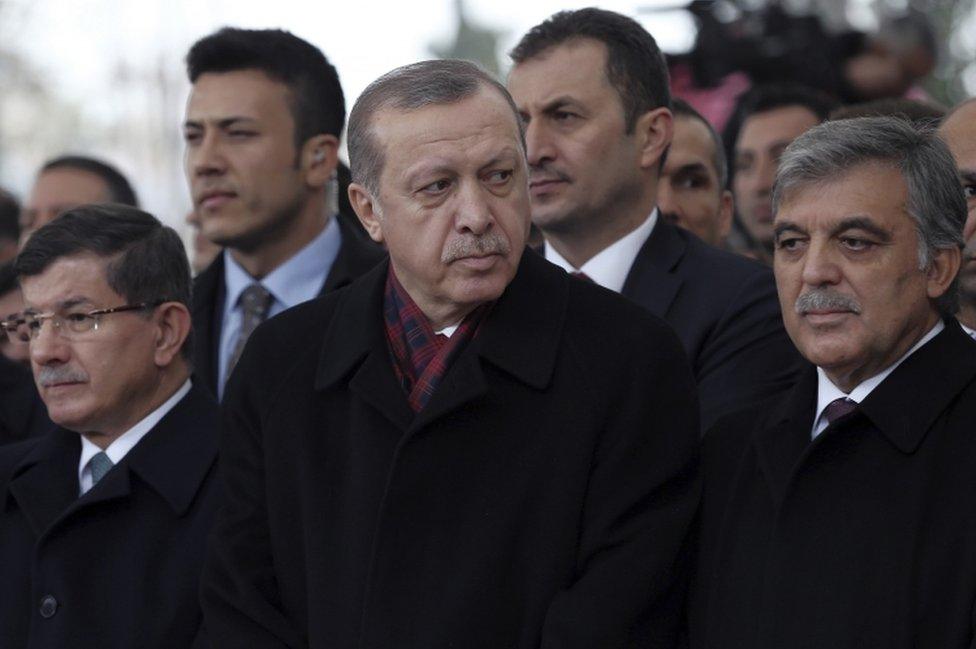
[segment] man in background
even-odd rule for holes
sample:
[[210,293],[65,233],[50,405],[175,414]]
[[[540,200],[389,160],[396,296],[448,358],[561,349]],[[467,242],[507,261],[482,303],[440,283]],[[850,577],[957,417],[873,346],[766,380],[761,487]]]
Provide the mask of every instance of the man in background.
[[728,181],[728,167],[721,138],[709,122],[684,100],[674,99],[671,106],[674,119],[674,135],[666,156],[658,187],[658,205],[663,219],[687,229],[712,246],[723,247],[731,227],[733,215],[732,193],[725,188]]
[[196,330],[195,374],[218,398],[252,331],[260,322],[290,307],[347,284],[382,259],[383,253],[336,217],[334,199],[339,142],[345,119],[344,98],[335,69],[315,46],[284,31],[225,28],[194,43],[185,59],[191,87],[183,129],[186,146],[185,170],[202,235],[225,249],[195,281],[193,316]]
[[514,64],[507,84],[525,122],[533,221],[545,235],[544,255],[550,262],[626,296],[671,324],[684,344],[698,383],[703,426],[709,426],[720,414],[786,388],[793,379],[797,355],[784,330],[771,273],[760,265],[714,248],[662,218],[658,209],[659,175],[674,130],[665,61],[652,36],[634,20],[613,12],[593,8],[558,13],[529,31],[511,53]]
[[137,197],[130,183],[118,169],[106,162],[91,157],[76,155],[66,155],[49,160],[40,168],[23,208],[21,218],[21,241],[25,240],[35,230],[49,222],[65,210],[82,204],[101,203],[113,203],[138,207]]

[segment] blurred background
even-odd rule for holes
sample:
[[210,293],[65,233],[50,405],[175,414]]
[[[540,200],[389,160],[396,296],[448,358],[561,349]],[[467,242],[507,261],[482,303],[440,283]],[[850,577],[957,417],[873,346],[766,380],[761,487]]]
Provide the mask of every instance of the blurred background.
[[[83,153],[112,161],[132,180],[144,207],[185,234],[184,216],[191,206],[182,172],[181,120],[189,88],[181,59],[194,40],[224,25],[285,28],[319,46],[337,67],[349,107],[368,82],[397,65],[443,55],[477,60],[504,78],[508,66],[506,53],[526,30],[556,11],[587,6],[593,2],[501,0],[412,0],[408,4],[365,0],[314,3],[284,0],[260,3],[220,0],[0,0],[0,184],[23,198],[40,163],[61,153]],[[750,83],[766,79],[795,78],[837,94],[865,98],[886,95],[921,96],[947,106],[976,93],[976,8],[973,0],[871,0],[695,1],[600,1],[599,6],[633,16],[652,33],[669,56],[676,93],[692,100],[709,118],[720,123],[727,118],[727,105]],[[900,70],[896,80],[888,74],[893,66]]]

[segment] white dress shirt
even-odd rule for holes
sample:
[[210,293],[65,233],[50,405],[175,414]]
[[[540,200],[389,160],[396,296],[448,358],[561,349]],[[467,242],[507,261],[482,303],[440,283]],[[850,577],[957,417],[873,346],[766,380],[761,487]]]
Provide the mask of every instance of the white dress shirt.
[[971,337],[971,338],[976,339],[976,330],[975,330],[960,322],[960,325],[965,333]]
[[644,222],[634,230],[604,249],[577,269],[556,251],[552,245],[545,245],[545,259],[559,266],[568,272],[582,272],[596,283],[617,293],[621,292],[627,276],[640,250],[652,233],[658,217],[658,212],[656,207]]
[[[338,254],[342,240],[337,218],[333,216],[320,234],[293,256],[263,278],[260,283],[273,297],[268,314],[269,318],[293,306],[317,297]],[[223,252],[224,260],[226,296],[224,302],[219,347],[218,397],[222,399],[224,387],[229,374],[228,365],[236,345],[243,319],[240,297],[244,290],[256,281],[233,258],[226,248]]]
[[863,381],[847,394],[831,382],[822,368],[817,367],[818,379],[818,390],[817,407],[811,437],[816,438],[828,425],[827,419],[823,416],[823,412],[830,403],[839,398],[847,398],[859,404],[898,367],[905,360],[942,331],[946,327],[940,319],[935,326],[925,335],[906,353],[891,365],[879,373]]
[[[133,447],[191,390],[191,382],[188,378],[181,387],[168,399],[161,405],[127,431],[113,441],[104,451],[113,464],[118,464]],[[82,434],[81,439],[81,452],[79,460],[78,472],[80,489],[80,495],[85,493],[93,487],[92,473],[89,463],[93,456],[103,451]]]

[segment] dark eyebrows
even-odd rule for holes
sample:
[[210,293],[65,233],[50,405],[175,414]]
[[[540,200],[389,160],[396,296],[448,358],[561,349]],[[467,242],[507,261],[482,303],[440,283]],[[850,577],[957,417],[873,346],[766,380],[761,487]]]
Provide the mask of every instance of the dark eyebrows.
[[[80,305],[95,306],[88,298],[81,296],[76,296],[65,299],[58,302],[56,307],[57,311],[64,311]],[[24,309],[23,313],[32,315],[40,312],[31,306]]]
[[777,239],[782,235],[788,232],[793,232],[800,235],[806,234],[806,231],[796,224],[789,221],[783,221],[774,225],[774,235]]
[[889,242],[891,239],[891,233],[876,224],[869,218],[865,216],[855,216],[843,219],[832,229],[831,236],[837,236],[849,230],[856,229],[864,230],[872,234],[884,242]]
[[976,184],[976,170],[972,169],[960,169],[959,172],[960,180],[965,183]]
[[[216,121],[217,127],[221,129],[227,129],[241,122],[255,122],[254,118],[243,116],[230,116]],[[184,129],[198,129],[203,128],[203,122],[198,120],[186,120],[184,123]]]
[[683,174],[700,173],[707,176],[709,168],[701,162],[692,162],[680,166],[679,168],[672,173],[672,176]]

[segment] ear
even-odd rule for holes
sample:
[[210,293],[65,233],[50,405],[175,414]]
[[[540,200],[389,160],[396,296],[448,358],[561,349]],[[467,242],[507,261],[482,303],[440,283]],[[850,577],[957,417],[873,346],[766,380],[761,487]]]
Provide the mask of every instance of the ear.
[[732,192],[728,190],[723,190],[720,200],[719,215],[717,232],[720,241],[724,241],[730,233],[733,219],[734,203]]
[[155,353],[154,359],[157,366],[161,368],[169,366],[174,360],[180,356],[182,346],[189,334],[191,327],[191,317],[188,309],[184,304],[177,302],[167,302],[158,307],[154,317],[156,324]]
[[348,195],[350,202],[360,221],[373,241],[383,244],[382,221],[382,213],[374,197],[365,187],[357,183],[351,183],[348,188]]
[[635,128],[635,133],[638,138],[640,167],[644,169],[650,169],[657,166],[673,137],[673,117],[671,111],[665,107],[660,107],[647,112],[639,116]]
[[961,250],[955,247],[937,250],[927,271],[927,294],[930,299],[935,299],[943,295],[957,275],[961,265]]
[[306,183],[311,188],[321,188],[326,186],[338,166],[338,156],[339,142],[336,136],[324,134],[320,134],[308,139],[304,144],[300,153],[299,163]]

